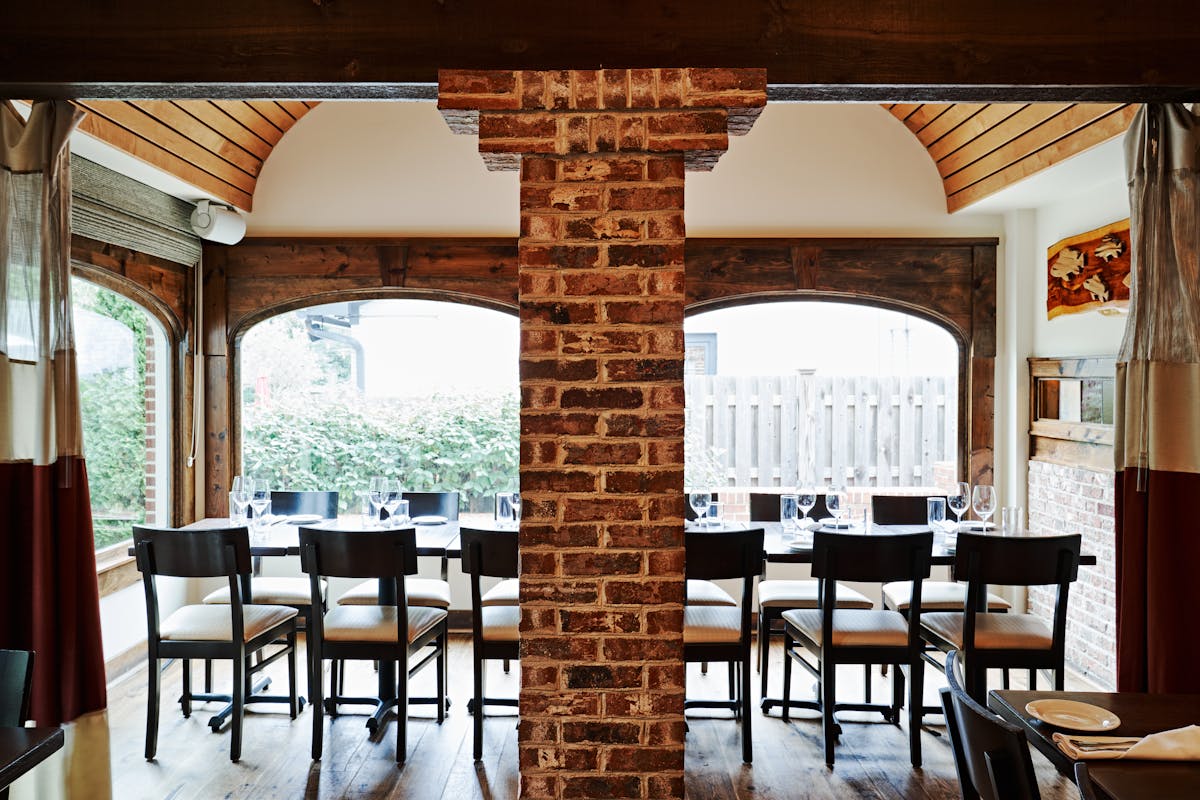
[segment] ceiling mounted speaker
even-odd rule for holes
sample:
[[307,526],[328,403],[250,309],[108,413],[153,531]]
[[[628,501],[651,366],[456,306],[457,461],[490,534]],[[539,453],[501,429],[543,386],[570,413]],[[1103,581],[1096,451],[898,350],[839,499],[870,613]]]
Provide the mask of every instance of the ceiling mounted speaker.
[[207,200],[200,200],[190,218],[191,225],[196,234],[204,239],[225,244],[235,244],[245,236],[246,222],[237,212],[229,208],[212,204]]

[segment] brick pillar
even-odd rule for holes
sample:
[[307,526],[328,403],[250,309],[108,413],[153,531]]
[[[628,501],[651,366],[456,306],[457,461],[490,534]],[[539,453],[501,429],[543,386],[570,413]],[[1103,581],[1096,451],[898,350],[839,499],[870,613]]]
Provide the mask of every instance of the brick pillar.
[[455,132],[480,134],[480,151],[491,169],[521,168],[519,267],[521,347],[521,675],[519,747],[522,798],[682,798],[684,666],[682,661],[684,412],[684,168],[711,169],[734,133],[745,133],[765,103],[765,73],[760,70],[659,70],[540,72],[441,72],[438,105]]

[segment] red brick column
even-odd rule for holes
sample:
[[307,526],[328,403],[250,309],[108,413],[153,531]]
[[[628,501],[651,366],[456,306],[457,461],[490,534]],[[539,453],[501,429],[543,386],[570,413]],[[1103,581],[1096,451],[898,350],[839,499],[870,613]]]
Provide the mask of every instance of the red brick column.
[[519,744],[523,798],[682,798],[684,665],[682,660],[683,542],[683,453],[684,169],[710,169],[727,146],[729,133],[745,132],[765,103],[765,73],[760,70],[663,70],[539,72],[442,72],[438,105],[456,132],[479,132],[481,151],[490,168],[520,168],[521,485],[524,501],[521,535],[521,684]]

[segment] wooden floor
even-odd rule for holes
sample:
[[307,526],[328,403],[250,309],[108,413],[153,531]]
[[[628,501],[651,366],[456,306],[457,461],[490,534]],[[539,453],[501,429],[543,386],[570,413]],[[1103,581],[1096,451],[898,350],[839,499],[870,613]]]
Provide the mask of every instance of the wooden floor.
[[[163,676],[163,704],[157,760],[150,764],[143,759],[146,677],[144,668],[110,687],[114,796],[117,800],[212,798],[410,798],[414,800],[508,800],[517,798],[518,774],[516,715],[504,709],[489,715],[485,728],[485,759],[477,767],[471,760],[471,718],[464,709],[471,690],[469,637],[456,635],[452,644],[450,694],[454,705],[440,727],[428,705],[410,709],[408,762],[399,770],[394,763],[395,723],[387,724],[381,737],[368,738],[363,716],[345,715],[326,720],[324,758],[318,762],[310,761],[311,717],[308,709],[294,722],[273,706],[251,707],[245,723],[242,761],[236,764],[228,760],[229,734],[227,728],[214,735],[205,724],[216,705],[203,706],[183,720],[177,702],[182,667],[174,663]],[[740,763],[739,726],[720,711],[689,713],[685,768],[687,797],[694,800],[840,798],[954,799],[960,795],[946,738],[927,732],[923,735],[924,768],[914,772],[909,763],[906,731],[883,722],[879,714],[840,713],[844,731],[832,771],[823,764],[819,722],[812,713],[788,722],[756,712],[753,720],[754,762],[751,767]],[[1034,759],[1044,800],[1069,800],[1075,790],[1035,752]],[[689,673],[689,697],[724,696],[727,684],[723,667],[713,666],[705,677],[694,667]],[[347,692],[369,694],[375,678],[369,664],[352,664]],[[516,665],[508,677],[497,667],[489,680],[489,694],[517,693]],[[846,700],[861,689],[861,667],[839,674],[839,693]],[[414,680],[413,694],[432,694],[432,670]],[[268,671],[275,681],[272,691],[286,689],[286,670],[281,662]],[[935,703],[940,682],[931,668],[927,702]],[[797,674],[794,693],[804,697],[812,681]],[[875,672],[876,699],[887,696],[888,683]],[[773,684],[780,687],[781,650],[774,653]],[[942,732],[939,724],[931,724],[927,731]]]

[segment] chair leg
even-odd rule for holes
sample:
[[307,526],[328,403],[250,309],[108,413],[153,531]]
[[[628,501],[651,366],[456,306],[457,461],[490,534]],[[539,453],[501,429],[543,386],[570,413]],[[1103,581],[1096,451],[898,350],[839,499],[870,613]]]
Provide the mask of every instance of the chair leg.
[[149,655],[147,711],[145,749],[145,757],[149,762],[155,758],[157,744],[161,677],[158,659],[154,652]]
[[333,706],[330,710],[331,716],[336,710],[336,700],[342,693],[339,688],[340,676],[344,667],[345,662],[340,659],[331,659],[330,666],[330,698],[333,702]]
[[1036,690],[1037,678],[1037,669],[1029,669],[1028,674],[1028,689],[1031,691]]
[[211,659],[204,659],[204,693],[212,693],[212,664]]
[[[782,719],[786,722],[789,718],[790,699],[792,666],[790,653],[792,641],[785,631],[784,638],[783,685],[782,708]],[[764,668],[764,680],[765,682],[765,666]]]
[[294,628],[287,636],[288,648],[289,704],[289,713],[291,719],[296,719],[298,712],[297,692],[296,685],[297,681],[296,668],[296,632]]
[[[923,713],[923,691],[924,663],[919,657],[910,665],[909,688],[909,723],[910,755],[912,766],[919,769],[922,765],[921,739],[920,738]],[[897,664],[896,673],[901,672],[901,667]]]
[[[731,661],[727,663],[729,698],[731,703],[736,703],[738,699],[737,692],[737,677],[736,673],[737,667],[737,662]],[[737,712],[735,707],[734,712],[736,718]]]
[[477,762],[482,759],[482,750],[484,707],[485,685],[486,673],[484,661],[476,649],[473,657],[474,681],[473,720],[473,759]]
[[1006,668],[1002,670],[1002,688],[1007,691],[1010,687],[1010,675],[1009,670]]
[[236,762],[240,760],[242,741],[242,728],[244,709],[247,660],[244,653],[239,652],[233,659],[233,666],[232,701],[233,707],[231,719],[231,761]]
[[970,665],[970,660],[966,671],[967,694],[981,704],[986,705],[987,670],[984,668],[974,667]]
[[750,664],[751,656],[748,641],[745,645],[744,655],[742,661],[738,662],[738,671],[740,679],[741,689],[740,708],[741,712],[742,738],[742,748],[743,762],[747,764],[752,763],[752,722],[750,688]]
[[503,671],[506,675],[510,673],[511,663],[511,659],[503,659]]
[[184,718],[190,718],[192,708],[191,707],[192,688],[191,685],[191,661],[183,658],[182,663],[182,694],[180,701]]
[[[768,681],[771,635],[772,637],[771,622],[768,618],[764,621],[765,611],[760,609],[759,635],[761,697],[766,698],[768,694]],[[785,652],[785,662],[788,660]]]
[[397,764],[402,764],[406,761],[407,745],[408,690],[408,659],[403,657],[397,665],[396,709],[397,717],[397,741],[396,760]]
[[439,724],[444,722],[446,710],[446,689],[447,683],[446,660],[446,650],[448,643],[448,632],[444,627],[437,643],[438,651],[435,667],[437,671],[436,679],[438,712],[437,719]]
[[873,666],[867,663],[864,667],[864,703],[872,703],[872,684],[871,667]]
[[900,715],[904,694],[905,677],[901,668],[897,665],[892,672],[892,706],[890,711],[891,717],[890,722],[898,726],[900,725]]
[[708,662],[704,661],[705,662],[701,662],[701,675],[707,675],[708,669]]
[[1054,685],[1056,691],[1063,691],[1065,687],[1065,669],[1060,665],[1054,670]]
[[308,644],[309,652],[309,694],[313,720],[311,758],[318,761],[322,756],[324,704],[324,689],[323,662],[319,650],[312,641],[310,635]]
[[822,657],[820,671],[821,697],[825,760],[827,766],[832,767],[834,763],[834,752],[837,735],[836,730],[835,712],[836,698],[835,683],[836,667]]

